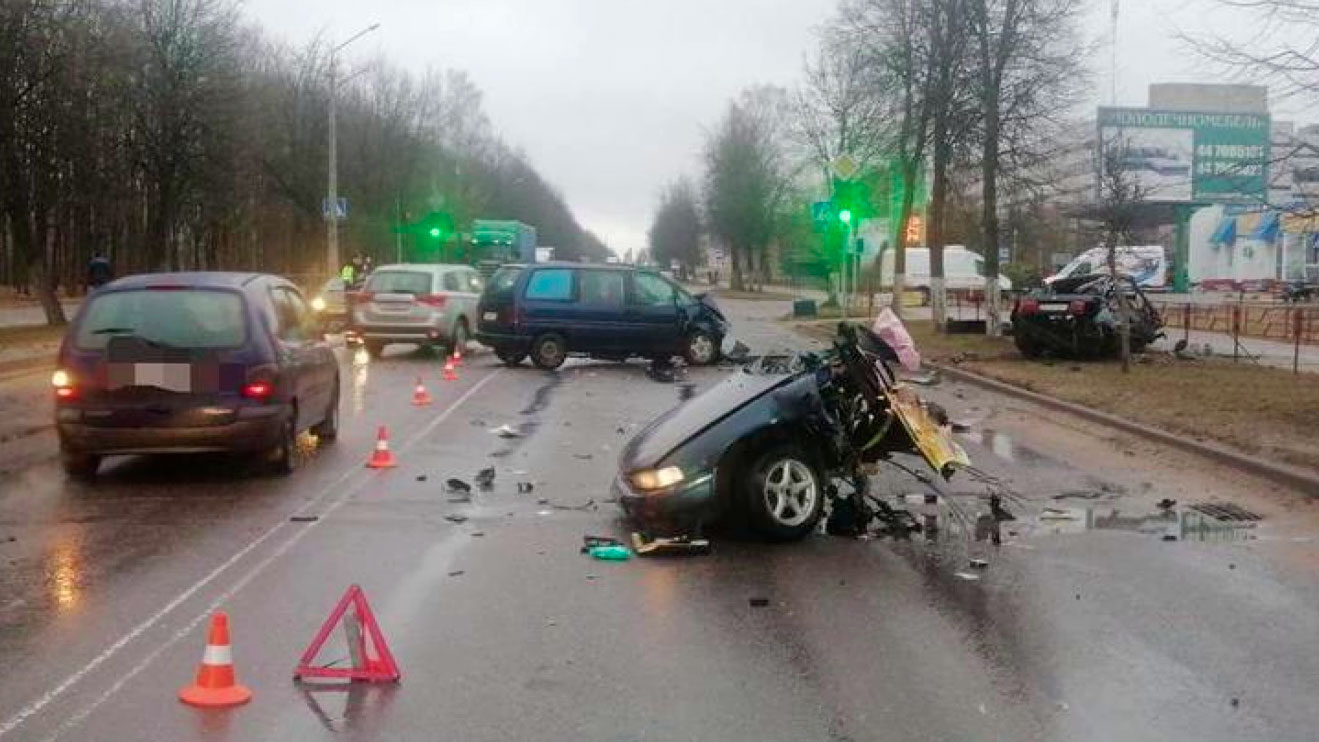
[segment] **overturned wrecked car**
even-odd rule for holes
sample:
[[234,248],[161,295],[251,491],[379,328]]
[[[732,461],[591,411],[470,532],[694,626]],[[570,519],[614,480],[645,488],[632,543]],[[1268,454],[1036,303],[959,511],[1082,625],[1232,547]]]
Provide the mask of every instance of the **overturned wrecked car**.
[[[867,468],[897,452],[916,454],[945,479],[970,462],[951,434],[944,411],[922,402],[908,385],[899,383],[890,364],[898,362],[898,353],[876,333],[857,325],[842,323],[829,352],[762,358],[741,368],[728,379],[658,418],[634,437],[623,449],[613,491],[625,512],[647,533],[662,535],[698,533],[703,526],[733,515],[763,537],[783,541],[802,538],[815,528],[826,510],[857,513],[866,511]],[[843,497],[836,482],[848,484]]]
[[1115,356],[1120,352],[1119,319],[1122,311],[1119,304],[1119,287],[1125,298],[1130,330],[1130,349],[1138,353],[1161,336],[1162,319],[1137,284],[1129,276],[1121,275],[1115,280],[1107,274],[1090,274],[1059,279],[1046,288],[1033,290],[1017,299],[1011,314],[1013,336],[1017,348],[1025,356],[1033,358],[1046,353],[1077,358]]

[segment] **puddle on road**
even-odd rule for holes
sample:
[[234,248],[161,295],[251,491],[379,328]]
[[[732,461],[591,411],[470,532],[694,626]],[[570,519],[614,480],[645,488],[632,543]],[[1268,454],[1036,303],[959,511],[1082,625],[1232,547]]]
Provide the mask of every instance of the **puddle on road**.
[[977,435],[967,436],[987,449],[996,457],[1008,463],[1030,466],[1046,466],[1056,463],[1055,460],[1036,451],[1021,445],[1010,435],[991,429],[981,429]]

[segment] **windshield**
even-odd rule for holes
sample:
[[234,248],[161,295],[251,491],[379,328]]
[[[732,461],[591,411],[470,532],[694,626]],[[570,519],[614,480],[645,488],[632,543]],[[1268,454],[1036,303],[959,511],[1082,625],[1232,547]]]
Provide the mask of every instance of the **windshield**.
[[229,291],[199,289],[171,290],[141,289],[96,295],[79,324],[75,343],[79,349],[94,350],[105,348],[111,338],[117,336],[135,336],[149,342],[179,348],[212,349],[237,347],[244,343],[246,326],[241,295]]
[[519,267],[505,267],[499,269],[490,279],[485,290],[487,295],[493,297],[511,297],[515,285],[524,268]]

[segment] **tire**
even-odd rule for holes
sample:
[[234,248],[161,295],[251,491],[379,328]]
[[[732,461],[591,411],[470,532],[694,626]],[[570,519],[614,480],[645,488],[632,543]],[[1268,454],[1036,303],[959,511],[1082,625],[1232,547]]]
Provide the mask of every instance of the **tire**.
[[66,474],[73,479],[81,481],[91,481],[95,479],[102,457],[98,455],[71,451],[61,449],[61,464]]
[[531,358],[535,366],[544,370],[554,370],[563,364],[567,356],[567,343],[561,335],[554,333],[547,333],[537,337],[534,341],[531,348]]
[[527,357],[527,352],[498,347],[494,349],[495,355],[506,365],[512,367],[520,365]]
[[694,366],[703,366],[715,364],[719,359],[720,351],[719,344],[712,335],[698,329],[689,334],[684,345],[683,355],[688,364]]
[[324,418],[321,422],[311,428],[310,432],[321,441],[332,442],[336,440],[339,432],[340,385],[336,378],[331,399]]
[[297,467],[296,448],[296,442],[297,438],[296,429],[297,411],[295,406],[281,428],[280,441],[270,452],[270,468],[273,473],[279,475],[288,475],[293,473]]
[[772,541],[788,541],[799,540],[812,532],[820,519],[826,494],[824,480],[807,455],[797,445],[788,444],[772,447],[756,459],[751,471],[751,476],[745,479],[744,492],[748,520],[751,527],[758,534]]
[[1019,351],[1024,357],[1031,358],[1038,358],[1041,354],[1041,349],[1028,335],[1015,330],[1014,327],[1014,343]]
[[448,347],[448,355],[452,356],[456,351],[461,350],[465,356],[468,350],[468,343],[470,340],[470,333],[467,323],[465,319],[460,318],[454,327],[451,333],[451,338]]
[[379,359],[382,355],[384,344],[378,341],[367,340],[363,339],[362,343],[363,347],[371,359]]

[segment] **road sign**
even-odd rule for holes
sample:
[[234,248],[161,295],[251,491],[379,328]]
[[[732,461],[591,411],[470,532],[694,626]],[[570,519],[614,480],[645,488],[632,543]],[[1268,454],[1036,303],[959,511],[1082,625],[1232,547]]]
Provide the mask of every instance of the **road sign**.
[[322,199],[322,213],[324,219],[329,220],[332,218],[336,221],[346,220],[348,216],[348,199],[344,197],[339,197],[336,202],[333,217],[331,215],[330,201],[327,197]]
[[819,226],[826,225],[831,220],[833,211],[833,204],[829,201],[818,201],[811,204],[811,212],[812,220]]
[[998,248],[998,256],[1000,264],[1010,262],[1010,248],[1006,246],[1003,246]]
[[836,176],[843,180],[850,180],[855,177],[859,169],[858,163],[849,155],[845,153],[835,158],[831,164],[831,168]]

